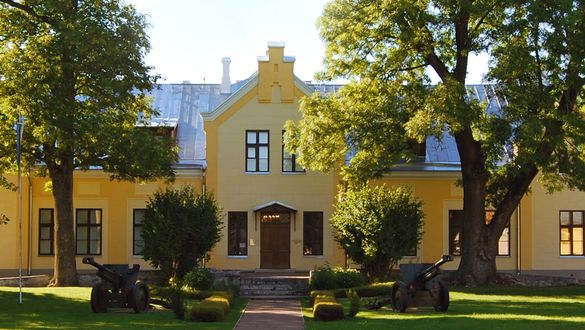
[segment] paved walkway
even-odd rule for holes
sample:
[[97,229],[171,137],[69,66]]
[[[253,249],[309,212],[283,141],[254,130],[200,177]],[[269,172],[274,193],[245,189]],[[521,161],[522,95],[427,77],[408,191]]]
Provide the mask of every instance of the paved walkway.
[[250,299],[243,315],[238,322],[235,328],[237,330],[262,330],[267,329],[272,330],[276,329],[297,330],[304,330],[304,322],[301,311],[300,303],[298,299],[275,300],[270,300]]

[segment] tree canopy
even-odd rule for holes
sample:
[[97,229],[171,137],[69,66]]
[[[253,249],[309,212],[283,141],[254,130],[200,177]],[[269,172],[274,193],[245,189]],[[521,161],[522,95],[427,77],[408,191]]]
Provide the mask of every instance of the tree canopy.
[[137,126],[144,126],[153,113],[149,98],[143,93],[152,89],[157,78],[150,73],[152,68],[145,65],[144,58],[150,47],[146,33],[147,21],[133,7],[116,0],[83,1],[43,0],[12,1],[0,0],[0,155],[0,174],[14,170],[16,161],[15,148],[16,138],[12,127],[20,115],[26,119],[23,135],[22,156],[24,167],[51,177],[56,209],[55,283],[59,285],[76,284],[75,243],[73,233],[72,189],[74,169],[85,170],[97,167],[110,174],[113,179],[134,180],[149,180],[161,177],[173,178],[172,166],[177,159],[177,149],[170,137],[160,136]]
[[[415,1],[334,0],[327,5],[319,21],[320,33],[326,44],[325,68],[318,77],[327,80],[341,77],[351,81],[336,94],[325,98],[316,94],[303,100],[301,107],[303,118],[297,123],[287,122],[287,148],[298,154],[298,160],[309,168],[323,170],[334,168],[349,151],[356,155],[342,168],[342,177],[349,182],[362,182],[389,172],[397,162],[412,159],[412,143],[433,136],[441,141],[447,133],[454,137],[460,155],[465,218],[462,239],[462,259],[459,270],[460,278],[468,282],[485,282],[494,277],[497,241],[512,214],[538,174],[551,190],[565,187],[585,189],[585,91],[585,4],[581,1],[520,1],[467,0]],[[466,87],[470,53],[490,56],[489,72],[484,81],[492,85],[494,93],[488,96],[501,104],[497,111],[486,111],[487,104],[470,94]],[[486,205],[496,209],[493,220],[487,225],[484,220]],[[431,81],[430,72],[439,78]]]

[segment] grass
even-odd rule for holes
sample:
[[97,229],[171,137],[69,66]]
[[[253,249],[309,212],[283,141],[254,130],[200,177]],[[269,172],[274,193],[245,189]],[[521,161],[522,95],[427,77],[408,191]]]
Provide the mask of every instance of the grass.
[[81,287],[47,288],[23,288],[23,305],[18,305],[18,288],[6,287],[0,287],[0,329],[83,329],[92,328],[127,329],[131,328],[150,329],[183,329],[187,328],[208,329],[233,329],[245,307],[247,299],[236,298],[230,312],[223,322],[207,323],[176,320],[171,310],[158,309],[137,315],[129,309],[114,309],[104,314],[94,314],[91,310],[89,299],[91,288]]
[[[312,311],[308,299],[302,301],[303,312],[305,319],[306,329],[334,329],[338,330],[353,329],[464,329],[585,329],[585,286],[571,286],[570,287],[538,288],[495,287],[479,288],[459,288],[451,290],[451,301],[448,313],[436,313],[432,307],[423,307],[408,309],[406,313],[396,313],[385,307],[379,311],[362,310],[352,319],[330,322],[312,321]],[[338,299],[342,303],[346,312],[350,303],[345,299]]]

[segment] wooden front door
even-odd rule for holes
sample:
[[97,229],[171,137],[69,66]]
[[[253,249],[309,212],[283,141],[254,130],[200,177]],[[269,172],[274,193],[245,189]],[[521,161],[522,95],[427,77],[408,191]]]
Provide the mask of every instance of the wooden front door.
[[260,267],[264,269],[290,269],[290,216],[288,213],[272,214],[266,214],[262,214],[260,241],[261,249],[261,263]]

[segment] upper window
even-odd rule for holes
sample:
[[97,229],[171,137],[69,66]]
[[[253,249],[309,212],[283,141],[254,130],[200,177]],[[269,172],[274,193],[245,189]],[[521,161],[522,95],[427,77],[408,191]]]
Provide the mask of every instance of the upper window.
[[54,209],[39,209],[39,255],[54,255]]
[[303,212],[303,255],[323,255],[323,212]]
[[[284,142],[283,140],[282,147],[282,172],[305,172],[305,170],[297,161],[296,155],[294,154],[289,153],[285,148]],[[284,136],[284,130],[283,132],[283,138]]]
[[[449,210],[449,254],[457,256],[461,255],[461,236],[464,217],[463,210]],[[510,256],[510,226],[508,222],[501,235],[498,244],[498,256]],[[493,218],[494,212],[489,210],[485,212],[485,223],[489,224]]]
[[269,172],[269,130],[246,130],[246,172]]
[[142,250],[144,242],[142,238],[142,225],[145,212],[145,209],[134,209],[133,212],[133,255],[142,255]]
[[77,255],[101,255],[102,218],[102,213],[101,209],[76,209],[76,229]]
[[228,212],[228,256],[243,256],[247,255],[247,212]]
[[560,256],[584,256],[584,236],[583,231],[584,229],[583,222],[585,215],[585,211],[560,211],[559,217],[560,219]]

